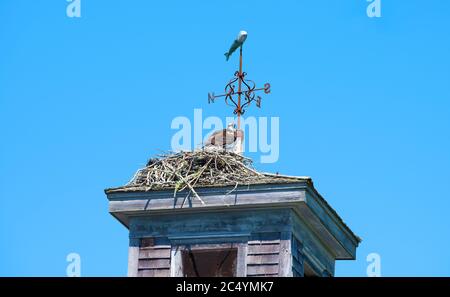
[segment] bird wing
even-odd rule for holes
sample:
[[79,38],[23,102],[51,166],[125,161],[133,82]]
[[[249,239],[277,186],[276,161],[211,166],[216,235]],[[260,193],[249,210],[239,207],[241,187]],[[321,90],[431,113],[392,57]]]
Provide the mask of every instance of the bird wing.
[[228,145],[234,143],[236,139],[236,136],[234,131],[230,131],[226,129],[224,129],[215,132],[209,136],[208,141],[207,139],[207,144],[210,144],[218,146]]
[[224,130],[219,130],[215,132],[210,135],[207,141],[207,144],[218,145],[223,145],[224,134],[226,133],[226,129],[222,129]]

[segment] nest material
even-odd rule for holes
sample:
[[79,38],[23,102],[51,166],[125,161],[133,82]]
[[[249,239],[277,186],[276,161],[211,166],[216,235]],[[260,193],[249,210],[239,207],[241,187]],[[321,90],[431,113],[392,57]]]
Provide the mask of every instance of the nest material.
[[195,187],[209,186],[214,185],[233,185],[235,186],[256,183],[261,183],[271,178],[252,169],[252,160],[241,155],[235,153],[222,150],[199,150],[199,151],[164,154],[149,160],[146,167],[138,170],[133,178],[127,185],[127,187],[145,187],[146,190],[157,190],[161,189],[174,188],[174,196],[178,192],[186,189],[203,203],[203,201],[195,191]]

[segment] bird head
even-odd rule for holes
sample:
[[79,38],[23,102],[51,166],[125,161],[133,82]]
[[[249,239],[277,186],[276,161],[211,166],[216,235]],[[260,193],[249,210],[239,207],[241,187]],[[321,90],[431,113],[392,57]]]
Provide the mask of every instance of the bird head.
[[236,129],[236,125],[232,122],[227,125],[227,130],[234,131]]

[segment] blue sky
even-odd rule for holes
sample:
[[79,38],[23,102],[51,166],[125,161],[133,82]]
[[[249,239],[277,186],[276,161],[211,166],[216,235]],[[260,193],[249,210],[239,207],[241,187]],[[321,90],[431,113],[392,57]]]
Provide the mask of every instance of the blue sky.
[[245,71],[258,83],[271,81],[272,93],[264,97],[262,110],[250,109],[248,115],[280,118],[280,159],[274,164],[254,164],[260,170],[312,176],[316,187],[347,223],[363,240],[358,250],[356,261],[339,261],[336,267],[336,276],[365,276],[367,267],[366,256],[373,252],[380,253],[382,276],[450,276],[450,187],[450,38],[450,1],[382,0],[382,18],[367,18],[365,0],[341,1],[325,0],[293,1],[125,1],[81,0],[81,18],[67,18],[65,1],[39,1],[9,0],[0,3],[0,276],[65,276],[66,255],[74,251],[81,255],[81,273],[85,276],[126,276],[127,262],[127,230],[108,214],[104,188],[122,185],[153,155],[170,148],[172,119],[179,115],[192,118],[194,108],[202,108],[205,115],[230,116],[230,110],[221,103],[207,106],[207,92],[220,90],[236,69],[236,56],[226,63],[223,55],[240,29],[250,32],[245,47]]

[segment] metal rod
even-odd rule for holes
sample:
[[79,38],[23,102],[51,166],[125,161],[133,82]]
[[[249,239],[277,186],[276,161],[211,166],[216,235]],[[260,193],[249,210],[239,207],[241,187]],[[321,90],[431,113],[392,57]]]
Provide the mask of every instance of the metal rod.
[[242,44],[240,47],[240,53],[239,68],[239,72],[238,91],[238,101],[237,114],[238,120],[237,118],[238,123],[237,126],[238,131],[240,129],[240,125],[241,107],[241,93],[242,73]]
[[[242,114],[241,104],[242,84],[243,80],[242,65],[243,64],[242,59],[243,61],[242,54],[242,49],[243,45],[241,45],[240,48],[239,69],[238,91],[238,97],[237,118],[237,129],[238,133],[240,133],[241,119],[241,112]],[[238,154],[242,154],[242,138],[240,134],[239,134],[237,138],[237,144],[236,142],[237,148],[237,152]]]

